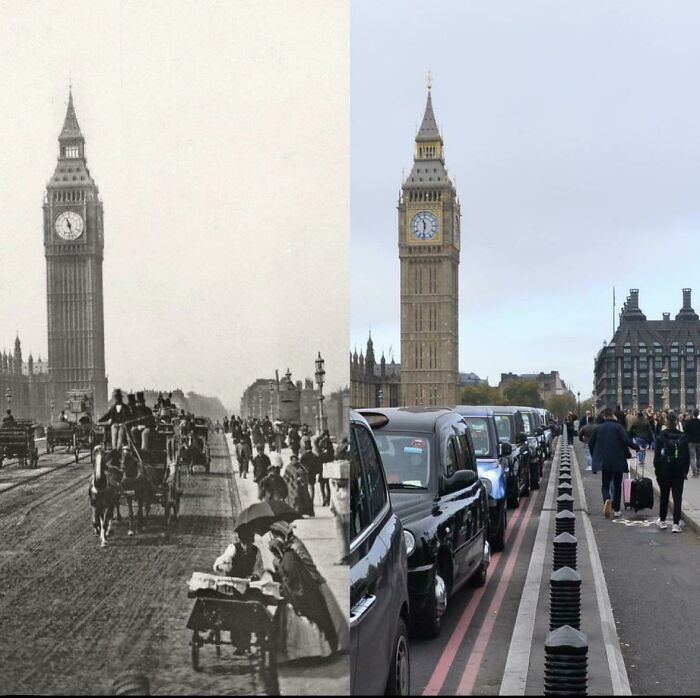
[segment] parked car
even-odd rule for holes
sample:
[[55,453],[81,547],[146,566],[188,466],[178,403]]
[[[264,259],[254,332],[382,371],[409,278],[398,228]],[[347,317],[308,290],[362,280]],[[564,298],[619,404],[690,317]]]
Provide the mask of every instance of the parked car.
[[[493,550],[500,551],[504,550],[507,525],[508,491],[509,472],[512,465],[510,457],[512,450],[510,443],[500,443],[497,436],[493,410],[486,407],[460,405],[454,408],[463,418],[469,428],[476,458],[478,474],[487,488],[489,511],[489,539]],[[517,491],[517,479],[512,484]]]
[[386,471],[391,501],[403,524],[408,546],[408,582],[412,625],[421,636],[434,637],[440,633],[441,619],[451,595],[467,581],[479,587],[485,584],[491,554],[487,494],[484,483],[479,479],[472,445],[467,426],[457,412],[443,408],[389,408],[359,410],[372,427]]
[[351,695],[410,695],[410,666],[408,628],[410,616],[409,606],[406,537],[399,518],[393,510],[381,458],[370,427],[359,414],[350,411],[350,489],[351,507],[349,564],[350,578]]
[[530,467],[531,489],[539,489],[540,479],[543,473],[544,455],[541,438],[542,434],[538,434],[538,422],[533,408],[521,406],[513,407],[521,413],[523,420],[524,432],[530,453]]
[[519,498],[530,494],[532,488],[532,482],[537,473],[532,474],[535,469],[530,466],[530,450],[525,432],[524,419],[519,409],[508,406],[490,406],[494,413],[494,417],[498,438],[501,443],[510,443],[512,450],[510,457],[517,465],[511,469],[518,475],[518,495],[516,499],[514,489],[510,490],[512,497],[509,495],[509,506],[516,509],[519,505]]
[[543,408],[538,408],[537,411],[540,417],[540,421],[544,431],[546,447],[546,458],[551,458],[553,454],[553,445],[555,434],[554,419],[550,411]]

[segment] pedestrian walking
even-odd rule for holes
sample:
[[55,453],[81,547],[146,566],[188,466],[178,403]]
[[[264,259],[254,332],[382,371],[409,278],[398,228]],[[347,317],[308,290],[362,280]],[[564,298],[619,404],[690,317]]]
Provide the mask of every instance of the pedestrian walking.
[[297,455],[292,455],[284,474],[284,479],[288,490],[287,503],[296,510],[299,515],[315,516],[313,501],[309,493],[309,479],[307,470],[299,461]]
[[286,500],[288,496],[288,489],[285,480],[280,474],[280,469],[278,465],[271,464],[265,477],[261,480],[259,485],[261,494],[260,500]]
[[640,450],[628,434],[623,425],[618,422],[612,410],[606,408],[602,414],[603,422],[594,429],[589,441],[592,457],[592,466],[594,471],[601,471],[602,475],[601,491],[604,504],[604,516],[609,519],[612,512],[615,517],[619,517],[621,513],[622,480],[623,474],[629,471],[627,456],[629,449]]
[[649,448],[653,440],[653,432],[648,419],[643,412],[639,411],[635,419],[632,423],[629,430],[629,434],[640,448],[645,450]]
[[235,439],[235,452],[239,467],[239,476],[244,479],[247,479],[248,469],[251,456],[250,447],[248,442],[244,440],[240,440]]
[[584,417],[582,417],[579,423],[579,439],[580,437],[580,430],[584,427],[589,423],[595,422],[594,421],[591,410],[586,410]]
[[567,441],[569,445],[573,445],[574,430],[575,420],[576,418],[572,410],[567,415],[565,419],[565,423],[567,434]]
[[673,494],[673,521],[672,532],[677,533],[681,531],[680,522],[684,484],[690,467],[690,458],[687,435],[678,429],[678,420],[675,414],[669,414],[667,421],[667,427],[658,438],[654,455],[654,465],[655,473],[660,492],[659,517],[656,522],[657,526],[662,529],[667,528],[666,519],[670,494]]
[[257,454],[253,460],[253,478],[258,486],[258,499],[263,500],[263,492],[261,486],[261,482],[266,476],[271,463],[270,459],[264,452],[264,444],[259,444],[256,446]]
[[622,408],[620,404],[617,404],[614,412],[614,416],[617,421],[621,424],[624,429],[626,429],[626,415]]
[[592,458],[589,446],[591,436],[596,426],[596,424],[591,417],[590,412],[587,412],[587,421],[584,426],[579,428],[579,439],[584,445],[584,450],[585,452],[587,465],[586,470],[591,471],[593,470],[592,463]]
[[339,565],[346,564],[347,558],[349,554],[349,536],[350,504],[348,480],[342,479],[330,478],[331,493],[330,510],[333,514],[335,518],[336,536],[339,552],[339,556],[337,560],[334,564]]
[[692,471],[692,477],[700,477],[700,409],[694,409],[691,417],[687,419],[684,425],[684,432],[688,441],[690,464]]
[[315,485],[322,473],[322,463],[320,458],[312,449],[312,445],[309,439],[305,444],[305,450],[301,457],[301,462],[308,474],[308,484],[310,497],[313,504],[315,496]]
[[[334,460],[335,454],[333,444],[328,429],[324,429],[317,442],[317,450],[322,464],[330,462]],[[319,476],[319,481],[322,497],[322,506],[330,506],[330,486],[327,478],[323,476],[323,468],[321,468],[321,472]]]

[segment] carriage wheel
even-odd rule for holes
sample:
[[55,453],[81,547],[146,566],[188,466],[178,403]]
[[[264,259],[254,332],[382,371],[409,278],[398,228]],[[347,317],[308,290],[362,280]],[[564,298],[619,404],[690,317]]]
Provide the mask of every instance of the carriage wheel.
[[194,671],[200,671],[199,655],[200,643],[200,639],[198,631],[194,630],[193,633],[191,643],[191,652],[192,666]]

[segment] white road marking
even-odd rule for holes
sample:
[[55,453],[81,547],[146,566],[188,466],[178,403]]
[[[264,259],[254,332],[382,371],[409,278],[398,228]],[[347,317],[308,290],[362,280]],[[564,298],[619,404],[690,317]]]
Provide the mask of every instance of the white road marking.
[[535,620],[540,593],[541,579],[544,567],[548,533],[553,512],[553,504],[563,441],[563,437],[559,437],[556,453],[552,461],[548,483],[535,541],[512,636],[500,690],[500,695],[525,695]]
[[[586,536],[596,591],[596,595],[603,636],[613,688],[613,695],[632,695],[621,649],[598,548],[593,532],[587,505],[583,482],[578,465],[575,450],[572,446],[572,469],[575,474],[577,485],[577,494],[581,504],[581,518]],[[615,521],[622,522],[622,518]]]

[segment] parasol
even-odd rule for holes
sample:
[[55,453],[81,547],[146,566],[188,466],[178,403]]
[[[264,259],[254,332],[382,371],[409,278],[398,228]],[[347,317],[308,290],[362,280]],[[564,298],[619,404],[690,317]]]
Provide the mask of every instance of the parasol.
[[233,530],[239,532],[243,529],[248,529],[255,533],[262,535],[267,532],[272,524],[277,521],[285,521],[289,523],[299,518],[298,512],[282,500],[274,500],[270,500],[257,502],[244,509],[238,516]]

